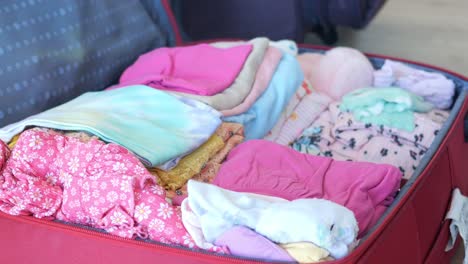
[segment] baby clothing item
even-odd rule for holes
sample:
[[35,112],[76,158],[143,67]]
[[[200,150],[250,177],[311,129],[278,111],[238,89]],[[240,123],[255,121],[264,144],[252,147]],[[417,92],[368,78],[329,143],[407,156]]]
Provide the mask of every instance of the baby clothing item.
[[[214,247],[214,241],[209,241],[206,239],[202,230],[202,227],[199,215],[195,214],[191,207],[189,203],[189,199],[184,199],[181,203],[181,211],[182,219],[184,226],[189,234],[190,234],[194,241],[196,246],[203,249],[206,249]],[[244,196],[251,197],[251,199],[257,199],[259,198],[273,202],[282,202],[287,200],[285,200],[277,197],[267,196],[260,195],[251,193],[243,193]],[[229,251],[225,246],[221,246],[225,251]],[[189,180],[190,182],[194,180]]]
[[321,199],[300,199],[292,201],[282,201],[276,202],[261,196],[255,196],[231,191],[212,185],[190,180],[188,184],[188,191],[189,195],[187,199],[190,207],[194,214],[198,216],[202,232],[206,241],[212,243],[224,233],[236,225],[243,226],[250,228],[259,234],[276,243],[311,242],[328,250],[333,257],[341,258],[349,254],[348,245],[352,244],[356,239],[358,228],[355,217],[351,211],[344,207],[330,201]]
[[401,174],[399,170],[393,166],[363,162],[350,162],[338,161],[328,158],[302,154],[290,148],[265,140],[250,140],[241,144],[231,151],[212,184],[234,191],[255,193],[280,197],[289,200],[304,198],[315,198],[326,199],[346,207],[353,212],[359,224],[359,236],[363,235],[378,219],[392,202],[400,184]]
[[[268,47],[269,42],[267,38],[255,38],[248,42],[253,48],[246,60],[242,69],[230,87],[217,94],[207,96],[183,93],[175,92],[170,93],[186,97],[200,101],[218,110],[226,110],[231,109],[243,102],[252,89],[256,76],[258,70],[263,60]],[[245,42],[228,42],[226,43],[210,43],[211,46],[219,48],[228,48],[245,45]],[[223,70],[223,67],[218,70]]]
[[150,169],[153,175],[155,175],[159,180],[159,184],[165,188],[171,190],[175,190],[181,187],[191,178],[195,175],[200,172],[205,163],[213,156],[224,147],[224,141],[218,136],[214,133],[207,141],[194,151],[181,159],[177,166],[172,169],[168,171],[164,171],[157,168]]
[[459,236],[462,238],[465,249],[465,255],[464,259],[463,264],[468,264],[468,222],[467,224],[468,216],[468,197],[462,195],[459,188],[455,188],[452,193],[452,199],[450,209],[446,216],[446,220],[451,220],[450,227],[450,236],[445,251],[449,251],[454,247],[457,237]]
[[169,190],[176,190],[185,185],[187,181],[195,176],[200,174],[201,170],[205,167],[208,162],[212,158],[225,147],[227,141],[234,135],[238,133],[242,133],[242,125],[233,123],[222,123],[211,137],[207,141],[194,151],[188,155],[182,158],[176,167],[168,171],[164,171],[157,168],[148,169],[150,172],[158,178],[160,185]]
[[308,242],[295,242],[297,243],[282,244],[278,245],[282,248],[287,251],[288,254],[292,257],[299,263],[315,263],[317,262],[333,260],[330,256],[329,258],[330,253],[326,250],[317,246],[312,243]]
[[221,92],[232,85],[234,81],[243,67],[246,60],[252,50],[252,45],[247,44],[229,48],[217,48],[207,44],[198,44],[200,45],[168,48],[159,48],[140,56],[135,63],[126,69],[120,78],[119,87],[138,84],[147,85],[157,89],[167,90],[200,95],[213,95]]
[[356,119],[363,122],[378,125],[382,125],[409,131],[413,131],[415,126],[414,121],[414,116],[413,112],[429,112],[434,107],[429,103],[425,102],[423,98],[405,90],[398,88],[392,87],[390,88],[382,88],[378,89],[372,88],[365,88],[354,91],[344,96],[340,106],[341,111],[351,111]]
[[[217,137],[220,137],[224,143],[224,147],[220,150],[214,155],[206,162],[202,163],[201,171],[190,178],[194,180],[209,183],[214,179],[222,163],[230,151],[244,140],[243,128],[242,125],[235,123],[222,123],[215,133]],[[176,190],[172,190],[170,189],[166,191],[167,198],[171,199],[173,205],[180,205],[183,199],[187,197],[187,185],[186,182],[183,186]]]
[[298,54],[298,48],[296,42],[293,42],[295,41],[284,39],[286,40],[271,41],[270,39],[269,44],[272,48],[273,47],[277,48],[284,52],[290,54],[288,55],[297,56]]
[[275,125],[269,132],[265,137],[265,139],[269,139],[278,137],[279,134],[286,121],[293,113],[298,104],[302,101],[305,96],[312,93],[312,90],[310,84],[308,84],[308,82],[304,80],[301,85],[296,91],[294,95],[291,98],[285,108],[282,112],[278,120]]
[[259,68],[257,72],[253,86],[250,92],[241,104],[238,105],[231,109],[220,111],[224,116],[228,116],[240,114],[248,110],[262,93],[263,93],[268,86],[277,67],[282,57],[281,51],[273,47],[269,47],[265,55],[264,59]]
[[250,229],[242,226],[235,226],[223,233],[215,240],[214,244],[222,248],[227,248],[232,255],[253,258],[266,261],[274,261],[293,262],[294,260],[286,251],[263,236]]
[[339,103],[333,103],[326,112],[322,113],[312,126],[305,130],[300,138],[294,141],[291,146],[299,152],[330,157],[336,160],[363,161],[393,165],[399,168],[405,179],[411,177],[423,156],[431,145],[443,123],[448,117],[448,112],[440,110],[433,110],[424,114],[414,112],[415,128],[412,132],[391,128],[381,125],[366,124],[356,120],[351,113],[340,111]]
[[325,53],[321,59],[318,55],[298,55],[301,65],[306,65],[303,69],[306,76],[310,77],[309,81],[314,89],[329,96],[335,100],[339,100],[344,95],[354,90],[371,86],[372,84],[374,69],[368,59],[359,51],[355,49],[342,47],[338,47],[330,50]]
[[295,92],[301,86],[303,79],[303,75],[296,58],[288,54],[284,54],[267,89],[245,113],[235,116],[223,117],[224,121],[239,123],[244,124],[245,138],[248,140],[262,138],[272,129],[278,120],[282,112]]
[[332,99],[324,94],[312,90],[312,92],[304,96],[304,97],[299,103],[294,110],[285,121],[283,125],[279,129],[279,133],[275,136],[273,132],[264,138],[270,140],[282,145],[288,145],[301,135],[302,131],[306,128],[311,125],[314,120],[324,111],[326,110]]
[[119,144],[133,152],[149,167],[157,166],[177,157],[186,155],[194,150],[206,141],[215,131],[221,122],[219,112],[200,102],[186,98],[179,98],[147,86],[138,85],[122,89],[86,93],[68,102],[0,129],[0,139],[7,142],[27,126],[38,126],[70,131],[84,131],[95,135],[105,141]]
[[[159,242],[194,247],[194,242],[183,226],[180,210],[169,205],[165,199],[164,189],[156,184],[154,178],[131,152],[120,146],[112,143],[107,144],[94,138],[82,143],[80,138],[66,136],[49,129],[33,128],[22,133],[9,159],[5,163],[6,146],[1,142],[2,171],[0,173],[0,210],[8,214],[17,215],[31,214],[39,218],[48,217],[72,223],[81,224],[103,229],[109,233],[128,238],[140,237],[144,239],[148,238]],[[222,251],[214,247],[208,250]]]
[[416,69],[402,63],[389,60],[385,60],[385,62],[380,70],[376,70],[374,73],[374,87],[383,87],[396,86],[407,90],[423,97],[427,101],[433,104],[436,108],[443,109],[448,109],[452,104],[455,91],[455,86],[454,82],[443,75],[439,73],[430,72]]

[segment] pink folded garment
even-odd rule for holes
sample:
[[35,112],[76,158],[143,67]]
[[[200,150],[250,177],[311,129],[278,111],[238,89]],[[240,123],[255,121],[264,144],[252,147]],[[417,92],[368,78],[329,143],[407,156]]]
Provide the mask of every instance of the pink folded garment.
[[[183,226],[180,208],[171,206],[165,199],[165,190],[155,183],[155,179],[132,153],[119,145],[111,143],[107,144],[95,138],[88,141],[73,137],[66,136],[58,132],[47,129],[33,128],[22,133],[9,158],[8,157],[9,150],[4,143],[0,140],[0,169],[0,211],[14,215],[31,214],[39,218],[55,218],[59,220],[101,228],[112,234],[128,238],[138,237],[147,238],[164,243],[195,247],[194,242]],[[207,249],[215,251],[223,251],[219,248],[213,247]]]
[[228,116],[237,115],[243,113],[248,110],[257,99],[264,91],[267,87],[282,57],[282,54],[280,50],[274,47],[270,46],[265,54],[263,61],[258,69],[252,89],[242,103],[238,105],[231,109],[220,111],[224,116]]
[[303,154],[287,147],[264,140],[251,140],[241,144],[231,151],[226,161],[222,166],[213,183],[223,188],[240,192],[248,192],[279,197],[290,200],[302,198],[317,198],[326,199],[344,206],[353,211],[359,224],[359,237],[366,233],[369,228],[373,226],[385,210],[392,202],[399,187],[402,175],[398,169],[390,165],[356,162],[336,161],[329,158]]
[[172,48],[161,48],[154,50],[139,57],[135,63],[125,70],[120,79],[120,85],[109,88],[110,89],[137,84],[144,84],[159,89],[199,95],[213,95],[221,92],[228,88],[234,81],[241,71],[248,56],[252,50],[252,44],[241,45],[230,48],[217,48],[207,44],[200,44],[192,46]]

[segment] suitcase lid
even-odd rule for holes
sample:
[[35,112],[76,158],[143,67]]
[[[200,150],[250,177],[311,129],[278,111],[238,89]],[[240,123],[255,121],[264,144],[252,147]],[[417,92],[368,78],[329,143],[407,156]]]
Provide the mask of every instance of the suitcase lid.
[[146,6],[137,0],[120,1],[104,0],[95,1],[63,0],[3,0],[0,9],[0,92],[0,127],[65,102],[85,92],[100,90],[116,82],[121,72],[141,54],[151,49],[175,44],[176,36],[164,5],[168,1],[160,0],[143,1]]

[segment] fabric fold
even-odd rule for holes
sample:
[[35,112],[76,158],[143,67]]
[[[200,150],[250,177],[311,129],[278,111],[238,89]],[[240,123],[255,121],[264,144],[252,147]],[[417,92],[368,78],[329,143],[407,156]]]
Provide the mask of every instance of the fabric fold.
[[302,198],[315,198],[326,199],[346,207],[353,212],[359,224],[359,237],[366,233],[375,223],[392,202],[399,187],[402,174],[396,167],[384,164],[376,164],[365,162],[355,162],[337,161],[330,158],[303,154],[292,149],[266,140],[250,140],[241,144],[231,151],[218,173],[213,184],[232,191],[254,193],[275,196],[290,200]]
[[38,126],[70,131],[85,131],[95,135],[105,141],[120,144],[136,154],[147,167],[154,167],[176,157],[186,155],[204,143],[214,132],[221,122],[219,112],[200,102],[186,98],[173,96],[165,92],[141,85],[122,89],[86,93],[66,103],[7,126],[0,129],[0,139],[6,142],[29,126]]
[[275,197],[242,193],[226,190],[213,185],[190,180],[188,184],[189,195],[187,199],[190,207],[199,220],[202,233],[207,242],[212,243],[224,233],[236,225],[248,227],[272,241],[279,243],[286,243],[304,241],[311,242],[328,250],[334,258],[342,258],[350,252],[348,246],[355,241],[358,230],[356,219],[350,210],[340,205],[324,199],[300,199],[292,201],[280,201]]
[[140,84],[163,90],[180,92],[189,94],[204,95],[210,96],[221,92],[230,87],[238,76],[247,58],[252,50],[252,45],[248,44],[223,49],[214,47],[208,44],[200,44],[192,46],[165,48],[159,48],[142,55],[129,67],[124,72],[120,78],[120,84],[111,88],[112,89],[119,87]]

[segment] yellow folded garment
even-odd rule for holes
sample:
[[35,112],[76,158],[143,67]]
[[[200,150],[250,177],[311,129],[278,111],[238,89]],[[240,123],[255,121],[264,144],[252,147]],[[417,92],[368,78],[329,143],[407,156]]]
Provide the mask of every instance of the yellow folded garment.
[[13,149],[17,142],[21,134],[20,132],[19,134],[15,135],[8,144],[9,149],[12,150],[13,150]]
[[329,255],[328,251],[309,242],[296,242],[298,243],[279,244],[280,247],[286,250],[289,255],[294,258],[297,262],[302,263],[309,263],[333,260]]
[[[59,132],[68,137],[72,137],[77,138],[82,142],[88,142],[93,139],[99,139],[98,137],[88,134],[84,132],[66,131],[54,130],[58,132]],[[24,131],[14,136],[8,144],[9,149],[12,150],[15,146],[19,138]],[[48,129],[48,128],[38,128],[45,131],[50,129]]]
[[200,172],[208,160],[224,147],[225,143],[221,137],[214,133],[207,141],[194,151],[180,160],[176,167],[168,171],[164,171],[157,168],[150,168],[149,170],[151,173],[159,178],[159,184],[169,190],[175,190],[183,186],[187,181]]

